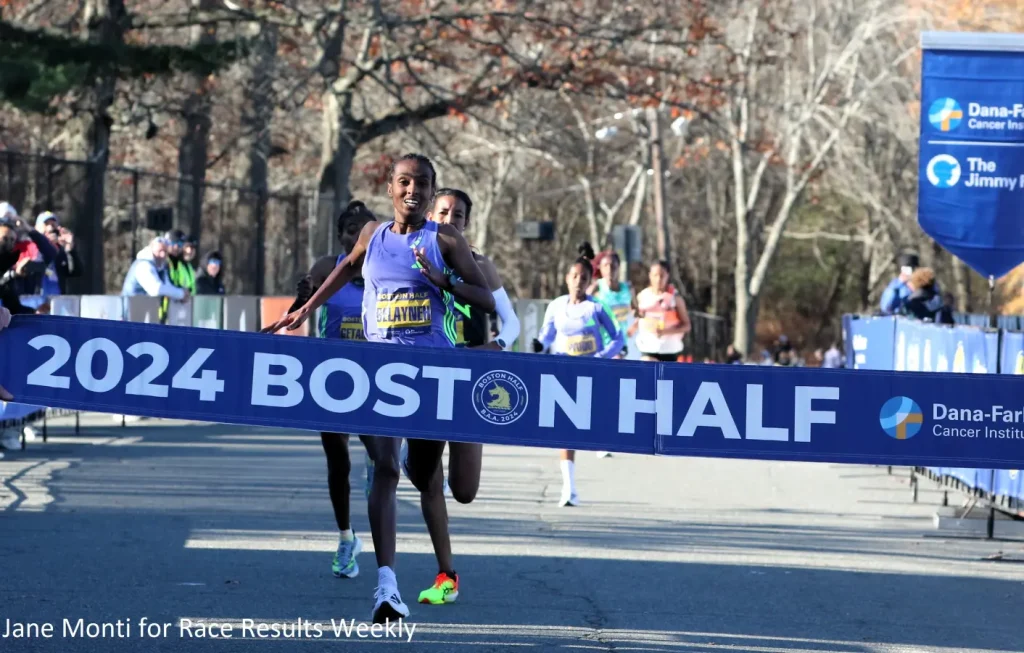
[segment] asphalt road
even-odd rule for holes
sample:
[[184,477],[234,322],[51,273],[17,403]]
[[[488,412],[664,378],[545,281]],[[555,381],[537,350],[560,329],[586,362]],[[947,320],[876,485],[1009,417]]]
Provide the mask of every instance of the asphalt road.
[[[557,508],[560,479],[556,452],[536,449],[488,447],[481,492],[474,505],[450,507],[457,568],[463,580],[458,603],[447,606],[420,606],[413,601],[437,573],[415,492],[406,479],[400,486],[398,583],[413,612],[404,631],[380,638],[361,630],[336,636],[330,625],[368,620],[376,576],[362,491],[363,455],[354,442],[353,523],[367,543],[358,579],[336,580],[328,568],[336,540],[318,434],[150,420],[121,429],[107,416],[88,416],[81,434],[50,426],[51,439],[0,459],[0,652],[45,651],[316,651],[381,650],[481,652],[510,650],[681,651],[871,651],[1024,651],[1024,565],[985,559],[998,551],[1021,555],[1024,544],[937,537],[930,520],[939,496],[923,483],[920,504],[912,504],[904,473],[869,467],[625,456],[599,460],[580,452],[577,473],[582,507]],[[63,638],[63,622],[130,623],[120,637],[91,639],[77,632]],[[231,640],[182,637],[182,622],[233,625]],[[54,625],[53,637],[4,638],[6,621]],[[309,624],[308,637],[255,638],[259,624],[287,624],[290,634],[295,623]],[[157,624],[151,636],[139,635],[140,619]]]

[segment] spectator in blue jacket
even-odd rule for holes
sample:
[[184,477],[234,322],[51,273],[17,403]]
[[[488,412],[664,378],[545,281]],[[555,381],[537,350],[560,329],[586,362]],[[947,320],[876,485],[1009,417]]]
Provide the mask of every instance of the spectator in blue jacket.
[[910,277],[920,264],[917,254],[904,254],[899,257],[900,272],[898,276],[891,281],[881,295],[880,307],[882,315],[897,315],[901,313],[904,306],[913,292],[908,283]]
[[168,252],[169,244],[165,238],[155,238],[150,244],[139,253],[127,273],[123,283],[122,296],[128,296],[147,295],[153,297],[168,297],[175,300],[184,301],[188,299],[190,293],[187,289],[177,287],[172,283],[168,263]]

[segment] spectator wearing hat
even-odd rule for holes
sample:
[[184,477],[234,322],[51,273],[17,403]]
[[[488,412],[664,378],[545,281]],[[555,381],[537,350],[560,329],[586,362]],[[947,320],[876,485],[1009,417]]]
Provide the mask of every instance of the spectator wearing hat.
[[34,309],[22,305],[20,298],[33,276],[39,274],[56,258],[57,252],[44,236],[30,228],[18,215],[16,210],[9,203],[4,202],[0,204],[0,302],[14,314],[33,313]]
[[57,251],[56,259],[38,276],[33,291],[47,297],[59,295],[66,293],[67,279],[82,276],[83,266],[77,252],[73,233],[60,225],[59,218],[51,212],[43,212],[37,216],[35,226],[36,231],[42,233]]
[[194,236],[190,235],[185,238],[185,242],[182,253],[182,259],[188,267],[193,279],[193,292],[194,290],[194,282],[199,271],[198,266],[199,262],[198,257],[198,239]]
[[171,230],[165,234],[164,239],[167,244],[167,258],[171,282],[180,288],[188,290],[192,295],[195,291],[195,271],[191,264],[187,263],[184,258],[184,253],[188,243],[185,234],[179,230]]
[[135,296],[144,295],[154,297],[164,297],[176,300],[183,301],[189,297],[189,291],[176,285],[171,282],[168,258],[169,245],[165,238],[155,238],[147,247],[140,251],[128,271],[124,280],[122,288],[122,296]]
[[196,292],[197,295],[225,295],[225,290],[221,278],[222,270],[222,259],[219,251],[214,251],[209,253],[204,257],[202,270],[201,268],[195,282]]
[[901,255],[898,260],[900,267],[900,274],[890,282],[882,294],[880,304],[881,314],[886,315],[897,315],[903,313],[902,309],[912,293],[908,281],[915,270],[920,267],[919,257],[915,254],[910,253]]

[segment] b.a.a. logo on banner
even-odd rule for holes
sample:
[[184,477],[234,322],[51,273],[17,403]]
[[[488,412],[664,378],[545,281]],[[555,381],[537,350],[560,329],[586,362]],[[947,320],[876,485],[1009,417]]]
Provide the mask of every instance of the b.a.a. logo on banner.
[[1016,360],[1014,375],[1024,375],[1024,351],[1018,353]]
[[528,394],[525,383],[516,375],[503,370],[489,372],[480,377],[474,385],[472,398],[475,411],[480,418],[490,423],[498,425],[511,424],[520,418],[525,412],[528,405]]

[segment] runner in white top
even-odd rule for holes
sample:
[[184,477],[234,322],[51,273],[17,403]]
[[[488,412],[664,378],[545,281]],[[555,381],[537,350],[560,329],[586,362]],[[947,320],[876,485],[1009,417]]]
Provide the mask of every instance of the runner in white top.
[[690,319],[683,299],[669,282],[669,273],[667,263],[659,261],[651,266],[649,273],[650,285],[637,295],[637,312],[640,318],[629,330],[629,336],[637,334],[636,345],[644,361],[676,362],[683,351],[684,339],[691,329]]

